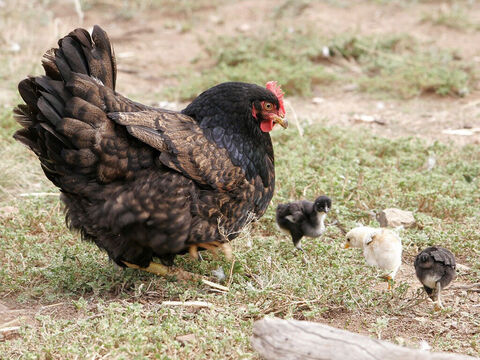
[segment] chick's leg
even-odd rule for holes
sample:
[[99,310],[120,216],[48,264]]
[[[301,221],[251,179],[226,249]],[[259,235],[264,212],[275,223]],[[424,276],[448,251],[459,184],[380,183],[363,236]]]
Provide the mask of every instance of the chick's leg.
[[437,299],[435,305],[435,310],[440,310],[444,308],[441,299],[441,285],[439,281],[436,284],[436,295]]
[[304,264],[308,264],[309,262],[309,260],[307,258],[307,257],[306,253],[302,247],[301,242],[301,238],[296,240],[295,241],[295,237],[293,240],[295,248],[297,251],[301,251],[302,253],[302,261]]
[[303,235],[302,233],[294,231],[291,232],[292,239],[294,246],[296,249],[301,251],[304,252],[301,242]]
[[295,242],[295,247],[296,249],[305,253],[304,249],[303,249],[301,244],[301,240],[297,240],[299,241],[296,243]]
[[394,279],[392,275],[391,274],[389,275],[384,275],[380,276],[380,278],[387,282],[387,289],[392,291],[394,283]]

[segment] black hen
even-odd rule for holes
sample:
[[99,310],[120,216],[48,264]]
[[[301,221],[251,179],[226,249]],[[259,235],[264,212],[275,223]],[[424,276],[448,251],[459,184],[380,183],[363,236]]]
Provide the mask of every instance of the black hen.
[[443,308],[441,297],[441,290],[448,286],[455,277],[456,275],[455,269],[456,269],[455,257],[450,251],[444,248],[436,246],[432,246],[425,249],[419,253],[416,257],[414,264],[417,277],[423,285],[425,290],[431,299],[436,302],[436,307]]
[[24,127],[13,136],[31,148],[38,157],[45,174],[62,192],[61,200],[65,203],[67,222],[71,228],[80,230],[83,238],[93,241],[121,266],[148,267],[154,256],[171,265],[176,254],[189,252],[196,257],[198,248],[214,251],[236,236],[251,214],[258,218],[263,215],[273,195],[275,178],[273,148],[269,132],[276,122],[286,127],[283,93],[275,82],[268,83],[266,89],[257,85],[235,82],[220,84],[204,92],[180,113],[143,105],[127,99],[115,91],[116,63],[108,37],[100,27],[95,26],[91,37],[85,29],[76,29],[58,42],[59,48],[45,53],[43,64],[46,75],[28,78],[19,83],[19,91],[25,103],[15,108],[16,120]]
[[331,208],[332,203],[330,198],[326,196],[320,196],[313,202],[306,200],[297,201],[285,204],[279,204],[276,210],[276,221],[279,227],[291,235],[294,246],[299,250],[303,250],[301,246],[301,238],[304,236],[315,238],[321,236],[325,230],[324,222],[326,215]]

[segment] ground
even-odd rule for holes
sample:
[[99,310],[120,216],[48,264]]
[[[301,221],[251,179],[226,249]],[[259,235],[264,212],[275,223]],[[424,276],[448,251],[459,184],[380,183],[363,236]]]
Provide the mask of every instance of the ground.
[[[470,1],[290,1],[135,1],[91,0],[76,2],[37,2],[0,0],[0,81],[0,104],[2,173],[6,176],[0,183],[0,221],[6,241],[0,248],[0,308],[0,327],[21,328],[0,341],[0,349],[13,358],[120,357],[136,356],[175,358],[253,358],[257,356],[248,343],[253,321],[267,315],[318,321],[416,348],[424,340],[436,351],[450,351],[480,356],[480,292],[473,285],[479,282],[479,232],[480,92],[478,84],[480,5]],[[117,91],[139,102],[181,109],[193,95],[215,82],[228,79],[262,82],[267,76],[279,76],[286,88],[287,110],[292,129],[273,133],[277,163],[277,192],[268,213],[234,242],[235,261],[210,258],[199,264],[182,257],[182,266],[207,275],[219,265],[226,271],[230,294],[209,293],[201,284],[185,284],[118,269],[100,251],[66,230],[56,190],[44,179],[34,157],[10,139],[16,126],[11,116],[11,108],[20,101],[15,85],[27,74],[41,74],[40,56],[67,32],[80,25],[89,29],[97,23],[107,31],[115,48],[118,66]],[[404,244],[403,264],[392,293],[377,278],[377,271],[366,267],[359,252],[342,250],[342,232],[333,224],[335,219],[348,227],[360,222],[378,225],[370,214],[390,205],[414,211],[418,225],[401,233]],[[288,239],[273,227],[275,205],[291,198],[312,197],[320,192],[334,195],[334,209],[325,238],[306,242],[307,264],[294,254]],[[447,310],[435,313],[415,277],[412,262],[419,249],[438,241],[452,249],[462,267],[454,284],[444,295]],[[207,301],[207,307],[165,306],[163,301]],[[262,66],[269,60],[276,71],[264,68],[257,74],[249,65]],[[429,158],[435,159],[433,170],[424,168]],[[462,130],[465,135],[449,134],[446,130]],[[298,45],[299,54],[289,54]]]

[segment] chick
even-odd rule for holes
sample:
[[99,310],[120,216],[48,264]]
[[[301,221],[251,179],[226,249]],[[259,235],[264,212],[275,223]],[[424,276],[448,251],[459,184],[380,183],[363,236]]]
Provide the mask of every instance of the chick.
[[345,248],[353,247],[358,248],[363,248],[363,254],[368,264],[389,271],[388,275],[383,278],[388,281],[388,288],[390,289],[395,276],[401,265],[402,247],[401,240],[396,233],[388,229],[379,229],[364,226],[351,229],[346,235],[346,239]]
[[276,210],[276,221],[280,229],[291,235],[294,246],[299,250],[303,251],[301,244],[301,240],[303,236],[311,237],[313,238],[321,236],[325,230],[325,226],[324,222],[326,215],[331,208],[332,202],[328,196],[320,196],[313,202],[305,200],[297,201],[285,204],[279,204]]
[[448,250],[438,246],[431,246],[420,252],[416,257],[414,264],[417,277],[423,285],[425,290],[430,298],[435,302],[435,309],[440,309],[444,307],[441,300],[441,290],[449,285],[456,275],[455,268],[456,270],[455,256]]
[[379,230],[372,227],[366,226],[358,226],[358,227],[351,229],[346,235],[346,241],[344,247],[345,248],[353,247],[354,248],[363,248],[363,241],[365,237],[374,233]]

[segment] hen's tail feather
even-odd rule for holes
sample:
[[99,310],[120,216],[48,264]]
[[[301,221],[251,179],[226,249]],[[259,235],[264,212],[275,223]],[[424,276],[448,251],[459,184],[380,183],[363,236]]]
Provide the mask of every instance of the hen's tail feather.
[[[92,150],[95,140],[95,130],[106,120],[104,96],[110,95],[110,105],[115,105],[115,90],[116,66],[112,48],[105,32],[96,25],[91,36],[85,29],[76,29],[59,41],[59,49],[50,49],[44,56],[42,63],[46,76],[30,77],[23,80],[18,85],[19,92],[25,103],[18,106],[14,111],[15,119],[23,127],[15,133],[14,138],[31,148],[39,158],[46,176],[56,185],[68,192],[68,174],[87,175],[95,170],[94,166],[98,159]],[[100,82],[103,86],[98,86]]]
[[59,49],[52,49],[45,54],[42,64],[48,77],[54,80],[60,80],[69,81],[72,73],[84,74],[95,78],[101,81],[104,85],[115,91],[116,75],[116,62],[113,49],[106,33],[99,26],[94,26],[92,36],[84,29],[76,29],[66,36],[58,41]]
[[108,119],[106,114],[110,112],[139,111],[147,109],[144,105],[130,101],[114,91],[116,76],[116,67],[114,55],[106,33],[96,25],[91,36],[85,29],[76,29],[59,41],[59,48],[50,50],[44,55],[43,64],[46,76],[30,77],[20,82],[18,88],[25,105],[19,105],[14,111],[16,120],[23,128],[15,133],[14,138],[31,148],[40,159],[43,170],[48,178],[65,192],[81,194],[83,189],[95,194],[91,187],[98,182],[108,182],[124,176],[127,170],[128,162],[118,160],[127,158],[128,139],[124,138],[122,129],[117,129],[112,121]]

